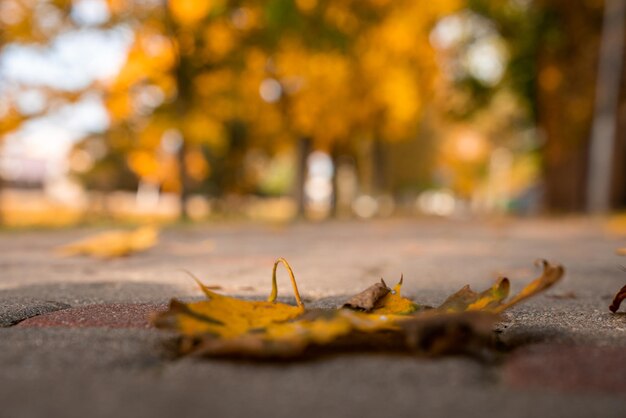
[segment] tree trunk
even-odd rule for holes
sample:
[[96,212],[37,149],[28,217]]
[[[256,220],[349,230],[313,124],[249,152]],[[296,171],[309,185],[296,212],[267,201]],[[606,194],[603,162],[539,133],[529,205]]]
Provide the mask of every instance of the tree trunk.
[[613,169],[611,195],[611,206],[616,209],[622,209],[626,207],[626,65],[622,70],[621,96],[618,114],[615,150],[613,154]]
[[618,102],[620,94],[620,79],[622,74],[624,47],[624,20],[626,16],[626,0],[605,0],[603,24],[596,87],[596,98],[592,131],[589,162],[589,173],[587,187],[587,208],[591,213],[602,214],[608,212],[611,205],[611,181],[613,174],[613,155],[615,151],[618,110]]
[[388,183],[387,158],[385,145],[381,139],[377,138],[373,140],[371,157],[372,171],[372,190],[374,195],[388,192]]
[[306,208],[306,199],[304,187],[305,185],[307,174],[307,160],[312,148],[312,144],[310,138],[302,137],[298,139],[296,154],[296,172],[293,193],[294,199],[297,205],[297,216],[300,218],[304,217]]
[[544,34],[544,40],[539,46],[537,66],[537,120],[540,131],[545,135],[544,158],[544,174],[546,190],[546,205],[549,210],[561,212],[581,211],[585,209],[587,162],[590,130],[592,119],[602,9],[584,2],[572,2],[564,0],[544,1],[543,7],[550,18],[550,25]]
[[4,204],[4,195],[5,183],[4,179],[0,176],[0,227],[4,225],[5,221]]
[[180,186],[180,216],[181,220],[186,221],[190,219],[189,214],[187,208],[187,204],[189,196],[189,176],[187,170],[186,160],[187,146],[183,137],[183,140],[178,153],[178,166]]

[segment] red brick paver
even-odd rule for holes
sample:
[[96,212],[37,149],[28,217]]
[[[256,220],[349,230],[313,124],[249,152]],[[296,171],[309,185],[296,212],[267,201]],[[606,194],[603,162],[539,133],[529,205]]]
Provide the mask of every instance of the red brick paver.
[[621,347],[577,346],[551,345],[535,345],[518,350],[504,366],[503,375],[505,384],[517,388],[550,389],[568,392],[607,392],[626,393],[626,349]]
[[93,327],[116,328],[151,328],[150,318],[153,313],[166,310],[168,305],[162,304],[140,303],[142,304],[102,304],[71,308],[29,318],[17,324],[18,327],[65,327],[76,328]]

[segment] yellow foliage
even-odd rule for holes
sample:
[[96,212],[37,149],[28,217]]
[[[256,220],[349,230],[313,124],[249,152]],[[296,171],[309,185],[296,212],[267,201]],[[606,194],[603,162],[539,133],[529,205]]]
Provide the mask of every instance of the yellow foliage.
[[146,28],[135,33],[135,40],[128,54],[127,61],[116,77],[113,89],[124,91],[137,82],[152,78],[161,79],[164,77],[164,73],[168,72],[176,62],[176,56],[173,42],[163,35],[149,28]]
[[112,120],[115,121],[123,120],[129,117],[133,112],[131,97],[125,92],[113,92],[106,97],[105,102],[107,109]]
[[302,12],[307,13],[313,11],[316,7],[319,1],[315,0],[296,0],[296,5]]
[[380,85],[379,93],[381,101],[388,110],[388,114],[390,118],[390,126],[397,124],[406,124],[416,121],[420,107],[420,99],[421,93],[415,79],[409,70],[399,68],[395,68],[389,70]]
[[192,149],[186,153],[185,158],[185,164],[188,176],[192,179],[197,181],[201,181],[208,177],[210,172],[208,163],[206,159],[200,150],[196,149]]
[[196,24],[207,16],[214,6],[214,0],[176,0],[172,1],[168,1],[167,4],[171,13],[175,20],[179,22],[182,25],[191,25]]
[[213,60],[219,60],[232,50],[235,46],[236,42],[236,34],[232,25],[225,21],[221,20],[210,24],[204,30],[204,41],[206,50],[204,51],[207,57]]
[[335,1],[336,2],[330,2],[326,8],[324,15],[327,21],[346,33],[351,33],[355,31],[359,23],[357,18],[349,9],[349,8],[339,2]]
[[159,169],[159,183],[161,184],[163,192],[170,192],[179,193],[181,189],[181,181],[179,173],[179,162],[177,156],[173,155],[167,155],[162,158]]
[[[317,149],[331,149],[335,143],[348,143],[373,136],[384,140],[401,140],[411,137],[419,124],[427,94],[432,93],[438,68],[428,36],[434,22],[442,16],[459,8],[462,2],[456,0],[429,1],[383,0],[321,2],[317,0],[295,0],[294,11],[307,25],[321,19],[345,35],[345,41],[327,43],[323,35],[318,43],[310,37],[310,30],[290,31],[285,24],[286,33],[267,33],[279,29],[266,26],[267,4],[247,1],[231,3],[220,0],[177,0],[167,2],[167,7],[139,6],[137,10],[145,10],[145,18],[134,27],[134,39],[123,68],[108,88],[106,103],[115,129],[126,129],[139,136],[138,147],[152,152],[152,158],[144,155],[129,157],[130,165],[145,178],[171,181],[169,177],[163,178],[163,164],[157,151],[163,131],[174,128],[181,132],[185,141],[191,145],[208,144],[218,153],[227,149],[228,134],[224,127],[234,120],[245,123],[247,136],[254,145],[272,150],[292,144],[294,138],[304,136],[312,138]],[[135,96],[145,86],[157,86],[164,95],[153,111],[136,103]],[[278,82],[282,90],[277,99],[264,101],[260,94],[261,84],[268,81]],[[190,170],[198,180],[209,174],[199,159],[189,158]],[[108,0],[112,10],[131,14],[132,8],[117,0]],[[170,114],[169,120],[154,127],[151,120],[161,118],[163,114]],[[359,18],[363,12],[369,12],[372,20]],[[276,36],[278,43],[265,41]]]
[[155,155],[151,152],[144,150],[137,150],[129,152],[127,159],[128,164],[132,171],[136,173],[140,177],[145,180],[151,181],[157,183],[159,182],[160,165]]
[[196,144],[200,144],[205,143],[217,148],[225,146],[225,134],[223,125],[218,120],[214,120],[200,109],[194,109],[187,113],[182,120],[182,128],[184,137],[191,143]]
[[234,85],[236,81],[234,73],[227,69],[222,69],[218,70],[214,70],[200,73],[193,81],[194,86],[198,94],[206,98],[212,98],[217,95],[222,94]]

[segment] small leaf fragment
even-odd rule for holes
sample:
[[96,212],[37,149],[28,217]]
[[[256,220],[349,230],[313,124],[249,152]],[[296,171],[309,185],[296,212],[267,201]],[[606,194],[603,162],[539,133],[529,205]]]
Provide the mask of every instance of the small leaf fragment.
[[407,315],[420,309],[420,306],[415,303],[411,300],[402,296],[401,293],[401,289],[403,282],[403,276],[401,276],[400,281],[396,284],[392,290],[377,302],[375,307],[372,312],[381,315],[387,315],[391,314],[398,315]]
[[369,312],[373,310],[378,302],[392,291],[386,285],[382,278],[380,283],[376,283],[358,294],[354,296],[344,303],[342,307],[345,308],[360,311]]
[[620,289],[615,296],[609,308],[613,313],[617,312],[623,300],[626,299],[626,285]]
[[457,312],[479,310],[485,310],[493,308],[497,306],[509,295],[510,283],[507,278],[500,278],[491,288],[479,293],[473,291],[468,284],[446,299],[443,304],[438,307],[437,310],[447,312]]

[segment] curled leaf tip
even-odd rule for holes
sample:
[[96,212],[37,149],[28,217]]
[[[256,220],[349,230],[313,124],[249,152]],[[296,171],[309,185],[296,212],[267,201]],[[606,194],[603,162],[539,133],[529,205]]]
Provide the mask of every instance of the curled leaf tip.
[[287,270],[292,284],[293,289],[296,302],[299,308],[304,308],[304,305],[301,299],[298,289],[296,281],[295,276],[291,267],[285,258],[279,257],[274,263],[272,275],[272,288],[268,301],[275,304],[278,292],[277,285],[277,269],[278,265],[282,263]]
[[193,274],[193,273],[186,269],[178,269],[178,271],[180,271],[186,274],[191,277],[194,281],[199,282],[201,281]]
[[[522,291],[505,303],[498,306],[493,310],[496,312],[501,312],[532,296],[549,288],[559,281],[563,277],[565,270],[561,264],[550,264],[547,260],[541,259],[536,262],[537,265],[541,265],[543,268],[542,274],[522,289]],[[509,285],[507,278],[506,283],[504,277],[499,284],[508,291]]]
[[609,308],[613,313],[617,312],[623,300],[626,299],[626,285],[619,290],[615,296],[613,301]]
[[184,269],[180,269],[178,270],[185,273],[189,276],[197,283],[200,288],[207,298],[212,299],[210,298],[216,297],[217,294],[211,291],[208,286],[204,285],[200,279],[188,270]]
[[506,277],[501,277],[498,279],[497,286],[499,287],[507,290],[507,294],[510,287],[510,280]]

